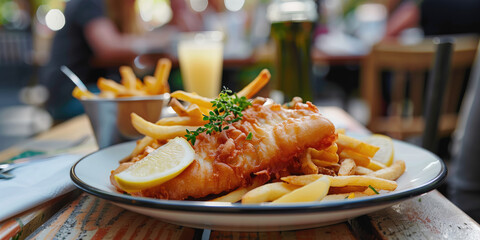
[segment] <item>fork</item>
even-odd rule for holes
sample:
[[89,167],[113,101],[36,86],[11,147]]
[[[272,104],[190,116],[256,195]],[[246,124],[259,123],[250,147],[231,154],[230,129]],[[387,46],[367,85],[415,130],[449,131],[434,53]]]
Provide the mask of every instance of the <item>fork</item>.
[[58,154],[49,154],[36,156],[32,157],[28,157],[15,160],[15,162],[13,163],[8,163],[0,164],[0,174],[4,174],[18,167],[20,167],[28,164],[32,162],[42,162],[48,160],[49,160],[54,157],[65,155],[69,155],[66,153],[60,153]]

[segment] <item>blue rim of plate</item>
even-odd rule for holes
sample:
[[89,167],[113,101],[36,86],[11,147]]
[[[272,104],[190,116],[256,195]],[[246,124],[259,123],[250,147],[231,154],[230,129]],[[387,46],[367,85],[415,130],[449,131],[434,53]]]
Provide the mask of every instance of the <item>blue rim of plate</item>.
[[[166,200],[142,197],[136,197],[125,194],[109,192],[92,186],[81,180],[75,173],[75,167],[83,160],[99,152],[115,146],[132,143],[126,142],[98,150],[83,157],[73,165],[70,171],[70,176],[75,185],[82,190],[88,193],[103,199],[117,203],[139,207],[163,210],[203,213],[245,214],[282,214],[326,212],[362,208],[394,203],[428,192],[440,186],[447,176],[447,169],[445,163],[433,153],[430,153],[440,162],[441,168],[438,174],[427,182],[414,188],[366,198],[351,199],[347,202],[337,201],[318,203],[319,202],[275,205],[261,204],[243,205],[239,203],[231,203],[200,201],[194,201]],[[407,143],[403,142],[402,143],[418,148],[420,147]]]

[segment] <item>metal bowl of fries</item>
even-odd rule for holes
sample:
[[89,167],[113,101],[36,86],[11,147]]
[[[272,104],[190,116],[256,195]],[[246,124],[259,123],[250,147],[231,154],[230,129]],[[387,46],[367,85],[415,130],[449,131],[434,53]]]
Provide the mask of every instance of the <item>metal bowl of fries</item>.
[[124,98],[115,98],[111,99],[103,98],[81,99],[80,100],[89,119],[99,148],[103,148],[114,144],[139,138],[144,135],[137,132],[131,124],[131,113],[135,113],[148,121],[155,122],[161,118],[162,111],[168,102],[170,97],[168,93],[151,96],[139,96]]

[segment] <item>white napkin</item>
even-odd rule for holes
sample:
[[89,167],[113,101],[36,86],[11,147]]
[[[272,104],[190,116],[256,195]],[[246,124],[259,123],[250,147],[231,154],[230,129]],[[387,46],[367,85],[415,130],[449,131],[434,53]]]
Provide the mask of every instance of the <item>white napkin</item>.
[[1,222],[17,214],[34,207],[42,203],[73,190],[75,188],[70,178],[69,171],[73,164],[82,157],[79,155],[63,155],[39,162],[32,162],[29,164],[15,169],[10,172],[16,176],[10,180],[0,179],[0,222]]

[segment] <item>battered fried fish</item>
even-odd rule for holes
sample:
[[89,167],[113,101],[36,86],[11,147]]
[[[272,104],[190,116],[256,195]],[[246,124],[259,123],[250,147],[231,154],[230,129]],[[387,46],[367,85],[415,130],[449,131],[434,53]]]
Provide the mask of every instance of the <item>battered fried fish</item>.
[[[321,149],[328,147],[337,140],[333,124],[319,113],[318,109],[311,103],[296,103],[292,109],[287,109],[278,104],[264,105],[262,101],[254,101],[252,106],[244,111],[243,119],[230,125],[228,129],[219,133],[215,132],[210,135],[203,133],[198,136],[194,148],[196,154],[194,162],[178,176],[160,185],[131,194],[137,196],[179,200],[204,198],[209,195],[222,193],[231,191],[237,188],[251,184],[253,177],[260,177],[266,181],[294,173],[301,172],[301,165],[297,157],[310,147]],[[111,182],[117,187],[113,175],[127,169],[128,165],[121,166],[112,173]],[[252,138],[247,140],[248,133],[252,133]]]

